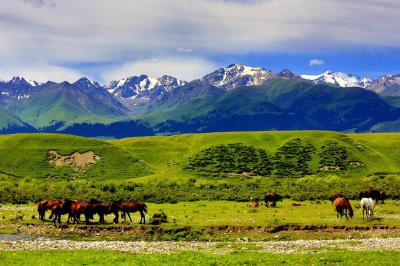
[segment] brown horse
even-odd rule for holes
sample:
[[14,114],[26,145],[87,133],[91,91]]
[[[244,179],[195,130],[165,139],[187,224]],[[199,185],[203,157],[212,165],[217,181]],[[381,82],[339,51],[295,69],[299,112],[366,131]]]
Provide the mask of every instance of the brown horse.
[[330,196],[330,200],[332,203],[333,205],[333,201],[334,202],[336,198],[340,198],[345,196],[340,193],[337,193],[335,194],[331,197]]
[[82,213],[85,217],[85,223],[88,224],[90,223],[90,219],[91,219],[95,218],[93,217],[95,213],[95,209],[92,203],[81,202],[75,201],[69,201],[69,212],[74,221],[74,223],[79,223],[79,218]]
[[104,224],[105,222],[105,215],[112,213],[110,209],[111,205],[112,204],[103,204],[102,202],[95,200],[91,200],[89,204],[93,207],[93,210],[95,214],[99,215],[99,224]]
[[386,199],[386,193],[384,189],[380,189],[379,194],[380,192],[380,199],[382,204],[384,204],[384,200]]
[[274,207],[276,206],[276,202],[278,201],[282,201],[283,197],[279,195],[274,192],[272,193],[265,193],[264,197],[265,205],[268,209],[269,203],[270,202],[271,202],[271,206]]
[[338,197],[340,198],[336,198],[333,203],[336,209],[337,213],[337,218],[341,217],[344,215],[346,216],[346,219],[348,219],[348,213],[351,219],[352,217],[353,219],[353,210],[350,203],[347,198],[343,197]]
[[[43,200],[39,202],[37,208],[40,220],[43,221],[45,220],[45,212],[48,210],[52,210],[55,206],[63,204],[61,200]],[[53,219],[51,218],[54,216],[50,215],[49,219]]]
[[55,224],[56,226],[56,222],[61,223],[61,215],[68,214],[68,221],[67,221],[68,223],[71,217],[70,214],[70,201],[66,200],[65,202],[60,201],[60,202],[56,204],[51,207],[51,216],[55,217],[53,219],[54,226]]
[[127,214],[131,222],[132,222],[130,215],[131,211],[133,213],[139,211],[141,217],[140,222],[141,223],[145,223],[145,214],[143,213],[147,213],[147,206],[145,203],[141,202],[127,202],[120,200],[112,203],[111,204],[109,210],[110,212],[114,213],[115,217],[114,219],[114,223],[118,223],[118,212],[122,210],[122,217],[123,217]]

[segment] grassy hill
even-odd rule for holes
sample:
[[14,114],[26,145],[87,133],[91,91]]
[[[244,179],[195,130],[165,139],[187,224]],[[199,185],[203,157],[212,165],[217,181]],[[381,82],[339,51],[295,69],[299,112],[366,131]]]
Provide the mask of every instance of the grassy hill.
[[87,94],[79,89],[65,82],[64,83],[52,85],[33,95],[23,103],[15,107],[17,115],[25,122],[38,128],[48,127],[56,124],[60,122],[69,125],[76,123],[89,122],[98,122],[105,123],[115,121],[123,118],[125,114],[119,109],[102,102],[98,102]]
[[[248,132],[197,134],[132,138],[104,141],[67,135],[51,134],[21,134],[0,136],[0,182],[3,188],[1,201],[18,200],[22,191],[28,200],[44,196],[86,198],[95,197],[109,199],[124,197],[160,202],[161,201],[212,199],[246,200],[252,195],[274,190],[297,199],[325,197],[336,190],[345,192],[355,198],[361,189],[371,187],[385,187],[391,196],[396,197],[400,187],[400,134],[348,134],[326,131],[288,131],[284,132]],[[203,171],[208,168],[188,169],[189,161],[198,156],[204,162],[210,162],[208,157],[201,157],[205,150],[217,147],[235,143],[245,147],[253,147],[258,151],[264,150],[272,162],[276,159],[279,150],[281,163],[271,166],[275,169],[264,177],[259,171],[254,173],[230,169],[228,164],[221,173]],[[63,155],[69,155],[76,152],[92,151],[102,158],[84,171],[78,171],[69,166],[55,167],[49,164],[49,150],[54,150]],[[309,160],[303,160],[302,155],[297,154],[298,146],[289,146],[295,141],[312,146]],[[335,169],[336,161],[322,158],[339,158],[344,151],[347,157],[342,162],[344,166]],[[289,176],[277,175],[278,170],[276,165],[289,165],[286,171]],[[307,164],[307,171],[301,171],[292,176],[290,167],[302,167]],[[212,157],[212,163],[219,163],[220,154],[207,154]],[[252,152],[250,148],[245,148],[244,152]],[[327,152],[325,147],[335,147]],[[242,159],[247,157],[241,153]],[[292,165],[284,163],[290,161]]]

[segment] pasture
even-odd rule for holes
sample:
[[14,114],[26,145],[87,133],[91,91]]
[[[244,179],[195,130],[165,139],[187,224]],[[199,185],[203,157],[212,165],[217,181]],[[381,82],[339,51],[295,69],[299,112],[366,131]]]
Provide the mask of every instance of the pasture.
[[183,252],[168,254],[133,254],[114,251],[56,251],[8,251],[0,253],[0,261],[6,265],[108,265],[283,265],[329,265],[333,264],[338,265],[396,265],[400,259],[400,252],[392,251],[350,251],[328,252],[313,254],[275,254],[251,252],[237,252],[225,255],[196,252]]
[[[164,212],[167,216],[167,222],[160,225],[139,225],[140,215],[136,213],[132,215],[133,223],[121,220],[120,224],[112,224],[113,214],[106,216],[106,225],[97,225],[98,216],[93,220],[91,225],[77,224],[66,225],[66,214],[62,218],[62,224],[56,227],[49,221],[45,222],[39,221],[36,206],[32,204],[20,205],[3,205],[0,209],[0,233],[7,234],[21,234],[25,235],[57,237],[76,239],[152,240],[230,240],[245,239],[262,240],[309,239],[356,238],[378,236],[400,236],[400,202],[389,200],[384,204],[377,204],[373,219],[368,221],[362,219],[362,211],[358,208],[359,201],[351,201],[355,215],[353,219],[337,218],[336,213],[330,201],[307,201],[299,202],[302,206],[292,206],[293,201],[286,200],[277,203],[277,208],[267,208],[262,205],[257,208],[249,208],[246,202],[213,201],[181,202],[174,204],[160,204],[148,203],[147,221],[151,223],[153,214]],[[48,211],[46,217],[50,216]]]

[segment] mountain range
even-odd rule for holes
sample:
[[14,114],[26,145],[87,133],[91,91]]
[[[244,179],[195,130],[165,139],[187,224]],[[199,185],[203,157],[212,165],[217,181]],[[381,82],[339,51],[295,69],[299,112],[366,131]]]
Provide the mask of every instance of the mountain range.
[[298,75],[287,69],[278,73],[264,68],[232,64],[195,80],[187,82],[168,75],[156,78],[145,75],[133,76],[113,81],[103,85],[84,77],[73,83],[63,82],[59,83],[51,82],[41,83],[20,77],[15,77],[8,81],[0,81],[0,133],[33,132],[59,132],[87,136],[122,137],[144,135],[223,131],[315,129],[332,130],[351,132],[384,131],[400,131],[400,75],[385,75],[377,79],[363,78],[345,73],[328,71],[318,75]]

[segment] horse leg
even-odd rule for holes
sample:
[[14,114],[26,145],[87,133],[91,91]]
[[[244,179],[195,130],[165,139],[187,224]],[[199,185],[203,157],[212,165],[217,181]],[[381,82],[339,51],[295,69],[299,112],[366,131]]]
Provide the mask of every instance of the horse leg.
[[131,223],[132,223],[132,220],[129,212],[127,212],[127,214]]
[[346,208],[344,211],[345,213],[346,218],[348,221],[348,212]]
[[140,214],[140,220],[139,224],[142,224],[142,221],[144,217],[144,215],[143,211],[140,210],[139,212]]
[[115,218],[114,216],[113,222],[116,224],[118,224],[118,221],[119,215],[117,210],[115,213],[114,211]]

